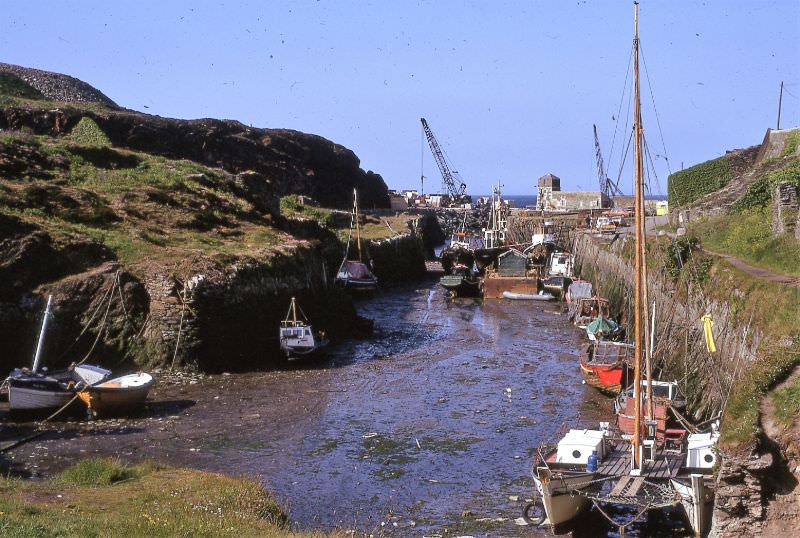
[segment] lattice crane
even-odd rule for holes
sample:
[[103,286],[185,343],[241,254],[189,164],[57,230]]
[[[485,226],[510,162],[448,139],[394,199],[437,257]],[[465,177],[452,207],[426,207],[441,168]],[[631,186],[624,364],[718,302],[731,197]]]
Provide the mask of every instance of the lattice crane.
[[460,202],[465,196],[467,186],[460,178],[457,171],[451,170],[444,153],[429,126],[425,118],[421,118],[422,126],[430,148],[442,176],[443,186],[454,202]]
[[603,194],[610,198],[617,195],[623,195],[623,193],[616,182],[613,182],[606,174],[597,131],[596,125],[593,124],[594,136],[594,141],[596,153],[597,170],[600,189]]

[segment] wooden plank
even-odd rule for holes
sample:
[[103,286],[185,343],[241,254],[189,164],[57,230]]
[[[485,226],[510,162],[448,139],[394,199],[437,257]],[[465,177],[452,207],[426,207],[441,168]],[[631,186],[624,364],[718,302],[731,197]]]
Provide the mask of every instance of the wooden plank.
[[610,496],[619,496],[628,484],[631,479],[631,476],[623,476],[611,491]]
[[630,487],[626,493],[627,496],[635,497],[638,492],[644,483],[644,477],[639,476],[633,479]]

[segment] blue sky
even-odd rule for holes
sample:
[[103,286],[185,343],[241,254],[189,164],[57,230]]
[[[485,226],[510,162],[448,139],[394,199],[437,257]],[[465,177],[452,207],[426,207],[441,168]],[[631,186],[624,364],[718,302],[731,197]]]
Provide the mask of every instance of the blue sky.
[[[321,135],[355,150],[365,168],[381,173],[391,188],[418,187],[421,157],[429,185],[438,186],[441,180],[427,147],[421,148],[420,117],[425,117],[472,193],[488,193],[491,184],[501,180],[509,194],[533,194],[536,178],[550,171],[561,177],[563,189],[596,190],[597,181],[591,124],[596,123],[612,178],[618,176],[623,123],[619,124],[613,155],[609,155],[631,50],[633,5],[630,0],[477,2],[224,1],[52,2],[31,0],[4,2],[0,26],[0,61],[68,73],[96,86],[122,106],[164,116],[183,118],[211,117],[236,119],[259,127],[291,128]],[[786,81],[782,126],[800,125],[800,1],[736,0],[692,1],[642,0],[640,10],[641,43],[672,169],[723,154],[725,150],[759,143],[768,127],[775,127],[779,82]],[[664,154],[646,79],[643,80],[644,123],[652,154]],[[666,188],[667,167],[663,159],[655,158],[662,191]],[[623,170],[621,185],[630,190],[630,172]]]

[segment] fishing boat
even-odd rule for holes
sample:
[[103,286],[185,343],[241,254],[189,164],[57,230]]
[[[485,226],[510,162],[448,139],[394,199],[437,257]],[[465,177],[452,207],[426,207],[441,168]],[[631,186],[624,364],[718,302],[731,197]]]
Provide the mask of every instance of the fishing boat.
[[579,361],[581,373],[586,383],[606,394],[613,395],[619,394],[623,387],[627,386],[629,369],[633,358],[633,345],[616,342],[602,340],[590,343],[581,354]]
[[440,262],[445,275],[451,274],[455,265],[463,265],[468,267],[472,267],[475,260],[473,246],[471,238],[466,229],[466,224],[467,212],[464,212],[464,218],[460,226],[452,235],[449,244],[442,251],[440,255]]
[[[701,535],[706,529],[710,495],[705,494],[711,479],[709,461],[703,456],[714,447],[714,436],[692,438],[693,453],[684,443],[674,446],[660,445],[657,440],[652,372],[652,354],[654,346],[646,347],[648,311],[647,266],[645,254],[644,199],[644,169],[639,72],[638,4],[634,2],[634,44],[633,49],[634,89],[635,231],[633,342],[626,350],[632,352],[633,390],[631,397],[633,404],[632,434],[620,437],[603,436],[598,447],[589,455],[576,448],[574,466],[549,464],[547,455],[542,452],[534,467],[533,477],[550,525],[562,524],[580,515],[593,506],[623,535],[627,527],[649,511],[682,505],[696,534]],[[609,515],[608,505],[631,511],[636,515],[621,523]],[[590,438],[592,430],[569,430],[583,442]],[[597,348],[592,357],[603,347],[623,345],[599,340],[590,344]]]
[[613,319],[605,317],[601,314],[593,321],[586,326],[586,330],[589,341],[595,341],[603,339],[608,340],[615,340],[621,336],[623,331],[621,326],[614,321]]
[[589,325],[601,316],[607,319],[610,318],[610,306],[608,300],[595,295],[591,297],[582,297],[575,301],[575,313],[573,318],[573,322],[575,326],[582,329],[586,329]]
[[150,390],[155,383],[154,378],[149,373],[140,372],[130,374],[87,386],[77,391],[77,397],[87,405],[87,414],[90,419],[99,416],[115,415],[128,413],[136,410],[144,404]]
[[[643,382],[642,390],[646,398],[653,402],[653,419],[656,423],[656,441],[660,446],[669,442],[673,444],[682,442],[687,432],[678,421],[677,414],[685,410],[686,402],[679,392],[677,382],[652,380],[649,387],[647,383]],[[632,386],[619,393],[615,401],[614,406],[618,429],[625,435],[632,436],[636,427],[635,416],[634,391]],[[648,390],[652,390],[652,395],[647,394]]]
[[573,280],[574,256],[568,252],[557,250],[552,252],[548,261],[547,270],[547,276],[542,279],[542,285],[546,290],[560,298],[565,297],[567,291]]
[[510,248],[506,243],[507,224],[506,217],[506,210],[502,198],[500,185],[499,184],[493,188],[491,199],[490,212],[487,227],[483,229],[483,243],[481,247],[474,250],[475,264],[480,274],[482,274],[490,267],[495,265],[499,256]]
[[296,299],[292,297],[286,317],[281,323],[279,330],[280,346],[289,360],[311,356],[328,345],[329,341],[323,333],[315,332],[301,309],[298,316],[298,307],[296,303]]
[[440,277],[440,285],[445,288],[452,297],[476,297],[481,295],[481,281],[480,276],[469,267],[463,264],[457,264],[452,270],[451,274]]
[[[351,219],[351,223],[343,260],[335,278],[335,283],[348,290],[355,291],[372,291],[377,289],[378,281],[368,265],[363,261],[357,196],[357,192],[354,188],[354,201]],[[356,241],[358,258],[354,260],[349,259],[352,236],[354,229],[356,234]]]
[[93,365],[79,365],[50,373],[46,367],[39,369],[48,323],[52,315],[52,296],[48,296],[32,367],[14,369],[4,382],[8,391],[9,411],[36,412],[57,409],[69,404],[74,397],[76,388],[101,381],[109,376],[112,372]]

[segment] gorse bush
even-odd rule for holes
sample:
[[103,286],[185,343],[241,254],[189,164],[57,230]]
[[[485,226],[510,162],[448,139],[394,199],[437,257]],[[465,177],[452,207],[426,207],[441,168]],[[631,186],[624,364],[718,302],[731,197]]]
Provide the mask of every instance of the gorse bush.
[[108,137],[95,121],[85,115],[73,128],[67,138],[83,146],[98,147],[110,146],[111,142]]
[[668,190],[669,206],[674,207],[679,207],[694,202],[706,194],[718,190],[726,185],[730,181],[732,174],[731,167],[727,155],[671,174],[668,179]]

